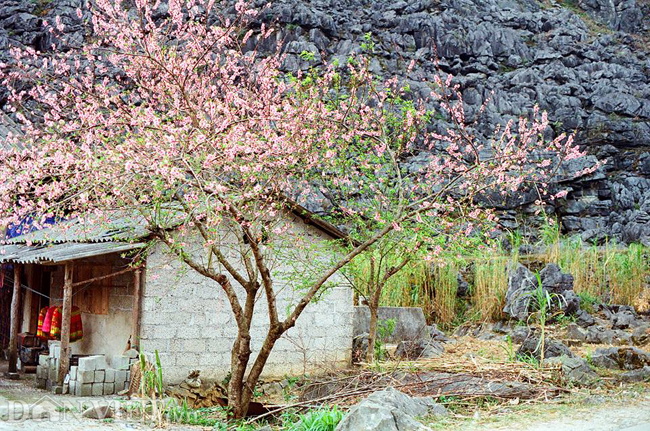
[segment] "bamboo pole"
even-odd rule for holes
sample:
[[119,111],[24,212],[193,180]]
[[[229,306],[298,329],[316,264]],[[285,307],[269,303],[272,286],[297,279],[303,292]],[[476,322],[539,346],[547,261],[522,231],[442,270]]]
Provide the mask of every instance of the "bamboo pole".
[[20,324],[19,320],[20,310],[20,296],[21,282],[20,277],[22,266],[21,264],[14,264],[14,271],[13,292],[11,306],[10,338],[9,341],[9,355],[8,374],[13,375],[12,377],[17,377],[17,360],[18,356],[17,351],[17,341],[18,329]]
[[67,262],[65,265],[65,271],[63,291],[63,299],[61,331],[61,345],[57,381],[58,385],[63,385],[65,377],[69,369],[70,349],[70,339],[71,319],[72,299],[73,277],[73,262]]

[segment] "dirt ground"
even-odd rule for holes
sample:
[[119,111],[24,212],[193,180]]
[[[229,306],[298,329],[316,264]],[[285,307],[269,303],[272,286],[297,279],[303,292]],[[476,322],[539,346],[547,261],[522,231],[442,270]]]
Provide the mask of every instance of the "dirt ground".
[[[440,401],[445,404],[451,413],[447,418],[425,421],[433,430],[466,431],[499,431],[511,430],[534,431],[650,431],[650,384],[629,384],[621,386],[605,377],[602,385],[590,388],[569,388],[567,393],[558,398],[492,402],[479,399]],[[114,430],[143,430],[152,428],[127,415],[102,421],[82,418],[80,412],[96,403],[111,403],[123,407],[123,400],[116,396],[100,398],[83,398],[66,395],[52,395],[45,391],[36,389],[33,375],[28,375],[17,381],[8,380],[2,376],[7,363],[0,363],[0,430],[49,431]],[[511,346],[502,340],[482,340],[471,337],[460,337],[453,343],[448,343],[444,357],[433,360],[395,365],[402,369],[447,372],[472,372],[479,373],[489,379],[512,375],[536,377],[533,369],[525,364],[508,362]],[[167,425],[166,430],[187,430],[210,429],[184,425]],[[394,366],[387,362],[386,367]]]

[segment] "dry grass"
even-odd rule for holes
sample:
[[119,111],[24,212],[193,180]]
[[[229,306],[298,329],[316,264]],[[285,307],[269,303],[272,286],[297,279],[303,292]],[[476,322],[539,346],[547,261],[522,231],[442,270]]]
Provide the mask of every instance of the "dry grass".
[[474,281],[474,285],[472,297],[472,309],[475,316],[481,321],[498,320],[503,319],[503,308],[505,304],[505,296],[507,289],[507,265],[511,258],[498,256],[493,258],[475,263]]
[[434,296],[433,307],[437,323],[446,328],[450,326],[456,317],[456,300],[458,285],[457,279],[458,269],[454,263],[443,265],[437,265],[434,271]]

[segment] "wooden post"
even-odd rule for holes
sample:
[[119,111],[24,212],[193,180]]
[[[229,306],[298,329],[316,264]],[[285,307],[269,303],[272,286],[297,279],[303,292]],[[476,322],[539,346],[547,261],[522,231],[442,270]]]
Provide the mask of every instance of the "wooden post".
[[71,319],[72,297],[73,271],[73,262],[66,262],[65,267],[63,294],[62,321],[61,324],[61,343],[57,385],[63,385],[65,377],[69,369],[70,349],[70,339]]
[[131,347],[135,349],[139,350],[140,321],[141,293],[142,273],[141,275],[142,269],[137,269],[134,273],[133,282],[134,286],[133,291],[132,325]]
[[[27,289],[25,292],[23,308],[23,312],[22,327],[21,332],[29,332],[32,325],[32,312],[33,292]],[[32,289],[34,288],[33,265],[25,265],[26,285]]]
[[14,271],[13,292],[11,306],[9,350],[9,356],[8,373],[14,377],[17,377],[17,339],[18,329],[20,325],[19,318],[20,312],[20,300],[21,282],[20,277],[22,266],[21,264],[14,264]]

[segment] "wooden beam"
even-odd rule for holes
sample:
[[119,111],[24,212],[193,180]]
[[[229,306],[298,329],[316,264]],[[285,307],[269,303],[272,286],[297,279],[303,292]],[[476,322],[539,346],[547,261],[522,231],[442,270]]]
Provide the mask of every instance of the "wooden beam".
[[140,341],[140,319],[141,297],[142,275],[142,269],[137,269],[134,273],[133,282],[134,286],[133,291],[132,323],[131,347],[139,351]]
[[14,264],[14,271],[13,292],[11,306],[10,336],[9,343],[9,356],[8,373],[15,376],[17,372],[17,361],[18,357],[17,350],[17,341],[18,329],[20,325],[19,317],[20,315],[20,306],[21,276],[22,264]]
[[63,302],[61,328],[61,344],[57,382],[58,385],[63,385],[65,377],[69,369],[70,349],[70,336],[71,322],[72,300],[73,278],[73,262],[67,262],[65,265],[64,284],[63,289]]

